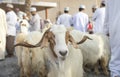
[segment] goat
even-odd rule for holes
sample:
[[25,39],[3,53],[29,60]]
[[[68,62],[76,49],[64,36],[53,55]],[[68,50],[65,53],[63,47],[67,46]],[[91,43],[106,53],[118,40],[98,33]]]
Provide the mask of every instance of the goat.
[[77,31],[78,30],[74,30],[70,31],[71,36],[76,40],[74,41],[81,43],[79,42],[80,38],[84,37],[82,36],[87,36],[93,40],[87,40],[83,43],[78,46],[80,50],[81,48],[83,56],[83,60],[84,68],[86,65],[90,65],[94,66],[95,64],[95,69],[94,67],[96,74],[99,74],[98,67],[98,62],[100,59],[101,66],[105,75],[108,75],[108,68],[107,70],[108,63],[110,56],[110,49],[108,37],[103,34],[97,34],[99,33],[93,34],[89,34]]
[[47,70],[48,72],[47,76],[50,77],[83,77],[83,70],[82,66],[83,64],[83,60],[82,56],[81,51],[80,49],[76,49],[76,47],[77,47],[75,42],[73,38],[66,29],[63,25],[53,25],[52,27],[45,32],[42,38],[39,43],[38,43],[34,45],[27,43],[28,42],[20,43],[16,44],[15,46],[23,46],[33,48],[35,47],[39,47],[43,48],[43,52],[45,53],[45,65],[47,65]]

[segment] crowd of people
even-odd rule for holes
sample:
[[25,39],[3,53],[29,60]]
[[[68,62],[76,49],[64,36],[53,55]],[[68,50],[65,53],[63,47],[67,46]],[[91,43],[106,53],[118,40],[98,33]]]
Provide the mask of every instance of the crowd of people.
[[104,33],[103,29],[104,27],[103,28],[105,16],[105,1],[103,0],[101,3],[99,9],[98,6],[94,5],[92,8],[93,15],[91,20],[90,18],[89,20],[89,16],[85,13],[86,7],[85,5],[80,5],[80,7],[78,9],[79,12],[73,15],[73,16],[69,14],[70,8],[68,7],[64,8],[64,13],[58,17],[57,22],[57,24],[62,24],[66,26],[67,27],[71,26],[75,27],[73,28],[82,32],[99,33]]
[[[15,7],[11,4],[6,4],[6,8],[4,10],[0,9],[1,10],[1,14],[0,18],[1,17],[0,19],[5,19],[0,21],[2,22],[0,23],[2,24],[3,22],[2,21],[6,21],[4,23],[7,23],[4,25],[1,25],[0,29],[1,29],[1,35],[3,35],[2,33],[5,33],[3,34],[7,36],[5,36],[4,37],[4,39],[1,39],[3,41],[4,40],[4,43],[2,42],[1,43],[2,46],[0,48],[1,52],[0,50],[1,53],[0,56],[0,60],[4,60],[6,56],[7,57],[11,57],[14,56],[14,47],[13,47],[15,42],[15,38],[17,33],[20,33],[22,27],[19,25],[22,23],[20,22],[24,20],[27,24],[28,22],[27,26],[29,27],[28,31],[41,31],[42,27],[39,26],[41,26],[40,21],[41,21],[41,17],[38,15],[37,10],[35,7],[31,7],[30,9],[31,15],[31,17],[28,17],[26,13],[22,11],[18,8],[13,8]],[[1,36],[2,38],[3,36]],[[7,55],[6,53],[7,51]]]
[[[120,11],[119,10],[119,0],[107,0],[105,3],[105,0],[102,0],[100,7],[94,5],[91,10],[92,10],[93,14],[91,21],[86,13],[85,14],[86,6],[84,5],[80,5],[80,7],[78,9],[79,12],[73,15],[73,16],[69,14],[70,9],[69,7],[65,7],[64,9],[64,13],[60,15],[57,19],[56,24],[61,24],[66,26],[64,27],[70,27],[72,26],[73,28],[82,32],[89,32],[90,34],[97,33],[102,33],[107,35],[108,37],[109,35],[111,50],[111,56],[109,64],[110,71],[111,77],[120,77],[120,69],[119,71],[120,65],[120,56],[119,58],[120,53],[120,49],[119,44],[120,46],[119,39],[119,25],[120,21],[119,16]],[[11,4],[7,4],[5,9],[6,13],[1,9],[0,10],[0,18],[4,18],[5,19],[1,20],[1,23],[4,23],[4,25],[1,25],[0,28],[0,37],[4,37],[5,38],[0,38],[1,39],[0,42],[2,46],[1,45],[0,52],[0,60],[6,59],[5,58],[5,51],[7,51],[7,53],[6,57],[10,57],[14,56],[14,49],[13,47],[15,40],[16,33],[20,31],[20,20],[25,20],[30,24],[28,32],[29,31],[42,31],[42,29],[43,25],[40,24],[42,18],[38,15],[37,10],[35,7],[30,7],[31,17],[29,18],[26,13],[22,12],[19,8],[15,8],[15,12],[13,9],[15,7]],[[6,24],[3,22],[2,21],[6,21]],[[92,24],[91,22],[92,20]],[[7,36],[4,36],[5,35]]]
[[[28,17],[27,14],[22,11],[18,8],[16,8],[11,4],[6,4],[6,9],[4,9],[6,12],[6,21],[7,25],[6,42],[6,49],[7,53],[6,57],[10,57],[14,56],[14,50],[13,46],[15,41],[15,38],[16,34],[20,32],[20,27],[21,29],[20,25],[21,21],[22,20],[26,21],[29,25],[28,27],[29,27],[28,31],[42,31],[43,25],[41,23],[42,18],[41,18],[37,12],[37,9],[35,7],[31,7],[30,9],[31,17]],[[56,24],[61,24],[66,26],[67,27],[72,27],[70,26],[75,27],[73,28],[82,32],[86,32],[90,31],[88,29],[90,28],[90,30],[91,33],[96,32],[100,32],[101,29],[102,31],[101,23],[103,26],[103,20],[105,16],[104,13],[105,15],[104,11],[105,13],[105,8],[102,7],[105,6],[104,2],[101,3],[101,8],[97,9],[94,13],[93,18],[94,23],[96,23],[93,25],[99,25],[97,24],[101,25],[99,26],[92,27],[92,25],[87,14],[85,12],[86,8],[85,5],[80,5],[80,7],[78,9],[79,12],[74,15],[73,16],[69,14],[70,8],[68,7],[64,8],[64,14],[61,14],[58,18],[56,22]]]

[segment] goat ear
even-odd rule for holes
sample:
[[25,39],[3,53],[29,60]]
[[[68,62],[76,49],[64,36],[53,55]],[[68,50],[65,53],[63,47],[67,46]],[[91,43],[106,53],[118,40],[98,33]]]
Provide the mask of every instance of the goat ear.
[[49,35],[47,31],[43,36],[42,38],[40,47],[42,48],[47,47],[49,43],[48,40],[49,39],[48,36]]
[[77,48],[78,48],[78,46],[75,41],[71,35],[69,35],[69,40],[74,47]]
[[44,38],[41,43],[41,46],[39,47],[43,48],[48,46],[48,39],[46,38]]
[[67,34],[66,38],[67,36],[66,40],[67,38],[67,42],[70,41],[72,45],[76,48],[78,48],[78,46],[73,38],[70,34],[68,30],[66,34]]

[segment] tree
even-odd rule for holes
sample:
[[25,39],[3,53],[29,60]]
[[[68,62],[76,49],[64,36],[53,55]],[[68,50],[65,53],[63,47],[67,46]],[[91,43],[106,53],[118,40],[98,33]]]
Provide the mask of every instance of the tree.
[[30,15],[30,10],[31,4],[31,0],[25,0],[25,14],[26,12],[29,17]]
[[31,5],[31,0],[25,0],[25,12],[29,12]]

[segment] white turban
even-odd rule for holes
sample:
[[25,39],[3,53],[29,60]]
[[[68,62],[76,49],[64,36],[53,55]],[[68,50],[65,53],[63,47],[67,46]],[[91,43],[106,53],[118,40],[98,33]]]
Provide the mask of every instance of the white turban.
[[85,5],[80,5],[79,9],[80,8],[86,9],[84,8],[86,8]]
[[64,10],[65,11],[69,11],[69,7],[65,7]]
[[30,9],[31,13],[33,11],[37,11],[35,7],[31,7]]
[[15,7],[11,4],[7,4],[6,7],[13,8]]

